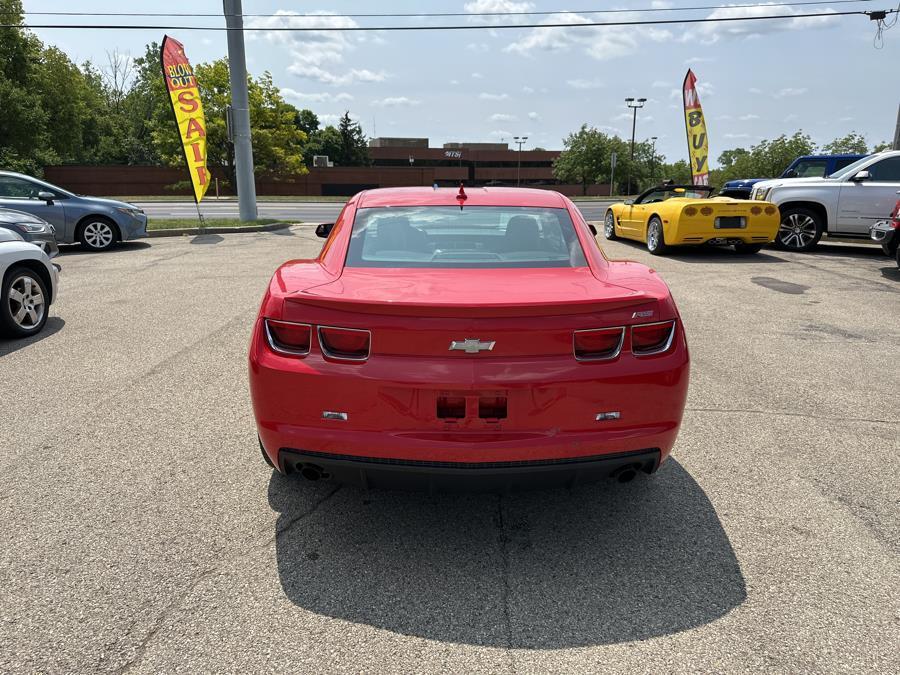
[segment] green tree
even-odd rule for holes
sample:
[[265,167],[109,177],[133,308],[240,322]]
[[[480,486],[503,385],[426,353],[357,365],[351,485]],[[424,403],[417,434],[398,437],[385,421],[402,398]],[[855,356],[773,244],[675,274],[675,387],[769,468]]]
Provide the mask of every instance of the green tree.
[[335,163],[340,166],[366,166],[370,165],[370,160],[366,138],[359,123],[352,121],[348,110],[339,121],[338,131],[340,136],[340,148],[338,153],[334,158]]
[[304,161],[308,167],[312,166],[314,156],[319,155],[323,155],[329,157],[330,161],[335,161],[342,151],[342,138],[340,132],[336,127],[329,125],[310,134],[308,142],[304,147]]
[[573,183],[582,185],[583,194],[587,194],[587,185],[607,181],[611,170],[610,155],[613,150],[611,137],[584,123],[578,131],[570,134],[564,141],[564,149],[554,162],[553,167],[554,176],[563,183]]
[[829,143],[822,146],[821,151],[826,154],[868,154],[868,149],[866,139],[860,134],[856,132],[852,132],[841,138],[837,138]]
[[302,109],[297,112],[295,122],[296,126],[309,136],[318,131],[320,127],[320,121],[317,115],[310,109]]
[[791,136],[783,136],[770,140],[763,140],[749,149],[739,148],[727,151],[720,156],[719,161],[721,168],[717,173],[717,182],[741,178],[770,178],[780,175],[793,160],[800,156],[815,153],[816,147],[809,135],[799,131]]
[[[306,173],[303,158],[303,146],[307,140],[306,134],[296,124],[298,110],[284,100],[267,71],[259,78],[248,77],[248,88],[255,168],[257,172],[285,175]],[[227,60],[223,58],[212,62],[197,64],[194,69],[202,98],[207,125],[207,158],[209,166],[223,167],[233,185],[235,180],[234,147],[227,139],[226,111],[231,99],[229,75]],[[184,162],[180,140],[163,84],[163,96],[161,104],[152,104],[152,141],[154,150],[164,162],[172,166],[182,166]],[[147,79],[142,86],[152,92],[154,79],[163,82],[161,70],[143,69],[146,64],[141,63],[143,72],[139,80]],[[148,47],[147,63],[151,52]]]
[[882,152],[887,150],[891,150],[893,146],[891,142],[884,141],[874,145],[872,152]]

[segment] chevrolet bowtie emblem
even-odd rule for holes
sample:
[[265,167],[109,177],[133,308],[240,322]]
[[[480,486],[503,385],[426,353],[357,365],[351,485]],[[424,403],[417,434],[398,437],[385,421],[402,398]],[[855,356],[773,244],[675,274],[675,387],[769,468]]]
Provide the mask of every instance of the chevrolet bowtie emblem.
[[477,339],[468,339],[461,341],[451,341],[449,350],[463,351],[467,353],[472,354],[484,351],[492,351],[495,345],[495,341],[481,341]]

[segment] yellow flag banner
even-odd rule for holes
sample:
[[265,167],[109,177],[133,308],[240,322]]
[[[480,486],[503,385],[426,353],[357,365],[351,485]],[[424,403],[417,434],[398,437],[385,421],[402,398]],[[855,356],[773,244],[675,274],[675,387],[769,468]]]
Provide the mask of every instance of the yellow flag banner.
[[195,200],[199,205],[209,186],[209,175],[207,167],[207,145],[206,122],[198,85],[181,43],[166,35],[162,42],[161,57],[162,69],[183,148],[194,191]]
[[692,185],[709,185],[709,167],[708,162],[709,152],[707,131],[705,121],[696,86],[696,75],[689,69],[684,80],[683,89],[684,110],[692,178]]

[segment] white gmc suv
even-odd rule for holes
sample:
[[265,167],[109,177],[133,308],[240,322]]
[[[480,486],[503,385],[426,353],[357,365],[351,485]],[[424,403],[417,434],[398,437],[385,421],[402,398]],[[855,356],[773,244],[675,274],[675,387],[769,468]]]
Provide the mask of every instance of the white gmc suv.
[[888,217],[897,201],[900,188],[900,151],[888,151],[871,155],[845,167],[826,178],[801,178],[768,180],[754,184],[751,199],[773,202],[780,208],[781,224],[774,243],[781,248],[796,251],[808,251],[815,247],[823,234],[838,236],[867,238],[870,225]]

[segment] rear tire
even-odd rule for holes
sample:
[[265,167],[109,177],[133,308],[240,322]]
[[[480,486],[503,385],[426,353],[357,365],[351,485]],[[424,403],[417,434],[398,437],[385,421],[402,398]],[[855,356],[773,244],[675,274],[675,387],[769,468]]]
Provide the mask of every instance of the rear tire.
[[654,255],[664,255],[668,252],[669,248],[665,242],[662,222],[657,216],[653,216],[650,220],[647,227],[647,248],[650,253]]
[[96,252],[106,251],[113,247],[118,239],[118,231],[114,223],[106,218],[98,217],[90,217],[80,226],[79,238],[82,248],[87,251]]
[[612,211],[610,210],[606,212],[604,224],[604,235],[607,240],[615,240],[619,238],[615,231],[615,217]]
[[739,244],[735,244],[734,247],[735,251],[740,254],[755,254],[761,251],[763,245],[759,244],[748,244],[743,243]]
[[46,284],[34,270],[20,266],[14,266],[5,274],[0,291],[0,333],[11,338],[26,338],[37,334],[44,328],[49,314],[50,296]]
[[814,211],[804,208],[789,208],[781,213],[781,223],[774,243],[778,248],[798,252],[804,252],[812,250],[820,240],[824,232],[824,224],[820,215]]

